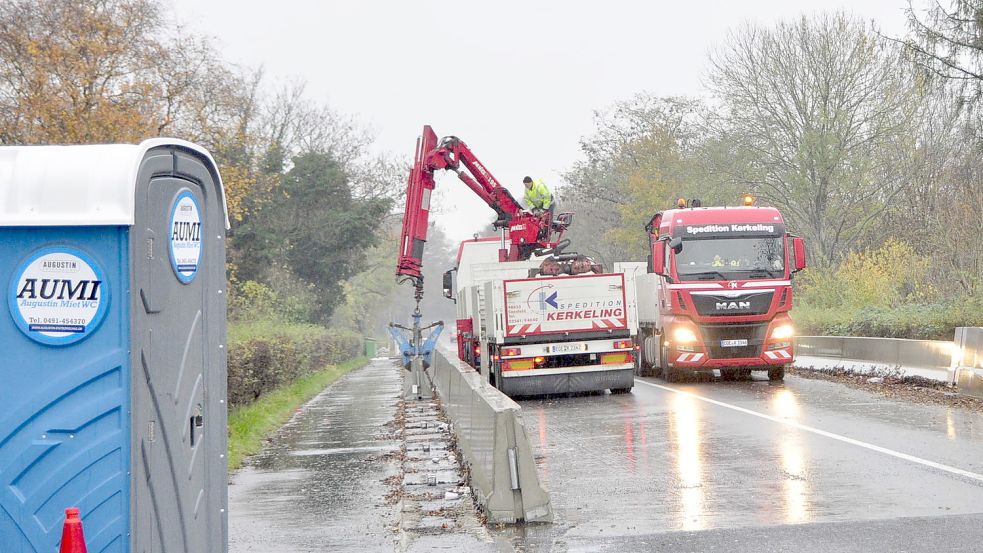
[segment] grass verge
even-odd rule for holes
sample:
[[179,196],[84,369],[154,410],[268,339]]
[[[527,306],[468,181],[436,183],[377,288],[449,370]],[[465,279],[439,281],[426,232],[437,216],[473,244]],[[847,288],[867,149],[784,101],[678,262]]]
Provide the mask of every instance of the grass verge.
[[257,453],[263,445],[267,436],[287,422],[299,406],[307,402],[340,377],[354,369],[366,364],[367,358],[361,357],[336,365],[330,366],[320,371],[300,378],[292,383],[260,397],[257,401],[241,407],[236,407],[229,413],[228,466],[230,471],[238,469],[245,457]]

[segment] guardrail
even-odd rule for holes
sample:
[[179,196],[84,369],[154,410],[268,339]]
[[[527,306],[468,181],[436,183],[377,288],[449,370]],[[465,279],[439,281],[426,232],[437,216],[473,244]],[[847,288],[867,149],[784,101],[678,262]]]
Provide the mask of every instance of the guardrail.
[[815,357],[888,366],[896,366],[900,368],[944,372],[946,376],[940,379],[958,385],[961,392],[978,397],[983,397],[983,327],[961,327],[956,329],[954,341],[915,340],[887,338],[822,336],[800,336],[795,339],[797,357]]
[[549,496],[541,487],[519,405],[483,380],[477,372],[457,359],[455,354],[441,345],[435,353],[432,365],[427,372],[442,401],[443,408],[451,420],[459,448],[470,472],[471,484],[480,505],[490,523],[547,522],[553,518]]

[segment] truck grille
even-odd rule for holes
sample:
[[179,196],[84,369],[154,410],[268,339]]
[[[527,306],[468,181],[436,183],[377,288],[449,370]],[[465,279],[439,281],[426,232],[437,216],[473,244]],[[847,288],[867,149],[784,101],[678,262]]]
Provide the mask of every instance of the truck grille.
[[697,313],[703,316],[757,315],[767,313],[772,301],[774,290],[763,290],[731,296],[724,294],[692,293],[691,298]]
[[[701,325],[700,330],[707,346],[709,357],[713,359],[756,358],[760,356],[767,332],[768,323],[756,323],[754,324],[737,324]],[[721,340],[747,340],[748,346],[728,347],[721,347]]]

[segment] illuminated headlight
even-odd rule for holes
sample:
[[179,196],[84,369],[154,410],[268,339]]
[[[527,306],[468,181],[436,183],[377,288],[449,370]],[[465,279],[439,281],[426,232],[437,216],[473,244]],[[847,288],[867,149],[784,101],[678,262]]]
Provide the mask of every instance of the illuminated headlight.
[[790,324],[785,324],[777,327],[773,329],[771,336],[772,339],[777,340],[781,340],[791,338],[794,334],[794,327]]
[[674,330],[673,334],[673,338],[675,342],[687,343],[692,343],[697,341],[697,337],[695,333],[689,328],[683,327],[679,327]]

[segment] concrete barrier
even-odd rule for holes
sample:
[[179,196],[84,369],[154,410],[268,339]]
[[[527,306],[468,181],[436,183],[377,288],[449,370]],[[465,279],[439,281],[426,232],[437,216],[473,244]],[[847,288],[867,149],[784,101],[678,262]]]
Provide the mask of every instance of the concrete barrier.
[[953,362],[956,382],[961,392],[977,397],[983,398],[983,327],[960,327],[956,329],[954,342],[955,346],[954,358]]
[[535,463],[522,419],[521,407],[508,397],[484,381],[476,371],[458,360],[454,352],[440,346],[434,356],[434,362],[427,372],[441,399],[445,412],[451,419],[458,446],[470,472],[471,485],[489,523],[546,522],[553,519],[549,496],[540,485]]
[[795,339],[796,356],[821,357],[857,361],[865,361],[880,365],[897,366],[904,368],[919,368],[949,371],[952,364],[953,343],[946,341],[898,339],[892,338],[850,337],[826,336],[800,336]]

